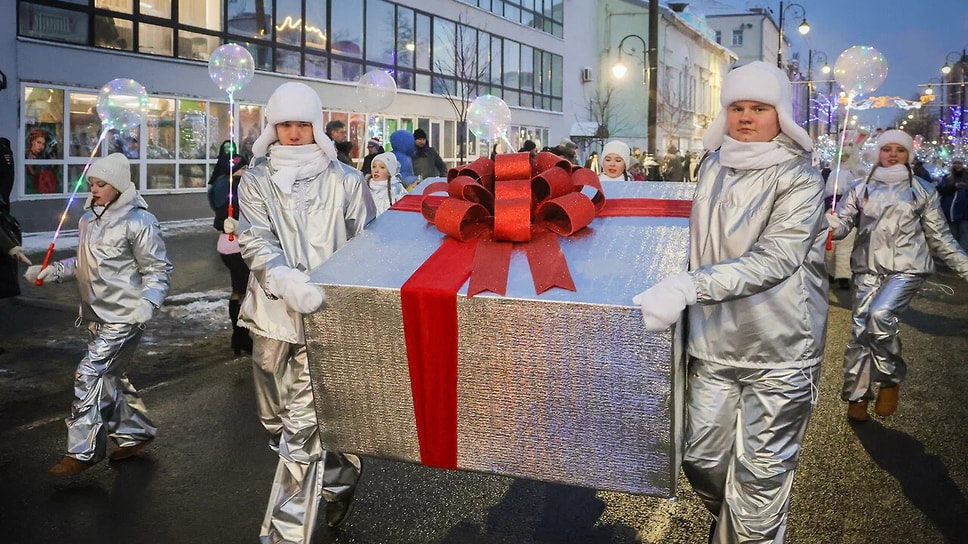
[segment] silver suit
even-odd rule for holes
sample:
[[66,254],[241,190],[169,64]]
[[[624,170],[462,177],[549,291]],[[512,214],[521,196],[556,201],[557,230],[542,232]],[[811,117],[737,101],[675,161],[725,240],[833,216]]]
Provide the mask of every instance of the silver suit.
[[245,171],[239,189],[240,220],[239,239],[242,255],[252,272],[241,312],[240,324],[254,332],[253,367],[258,410],[263,425],[271,434],[270,445],[280,456],[260,536],[264,543],[308,543],[315,528],[320,500],[338,501],[352,494],[361,471],[360,459],[356,456],[324,451],[321,446],[303,333],[302,315],[288,309],[283,300],[270,298],[262,287],[268,271],[276,267],[296,268],[307,273],[324,262],[329,256],[362,230],[367,219],[374,216],[372,200],[360,172],[336,161],[332,161],[321,173],[313,177],[296,180],[289,195],[282,191],[271,181],[268,161]]
[[80,218],[78,256],[58,263],[58,280],[77,278],[81,297],[80,318],[89,322],[90,341],[75,374],[75,397],[67,420],[68,434],[67,454],[81,461],[94,462],[102,460],[106,453],[106,438],[110,437],[119,446],[132,446],[153,437],[156,431],[137,392],[125,375],[141,337],[143,325],[133,322],[133,311],[145,298],[157,307],[161,305],[168,291],[172,269],[156,218],[146,210],[146,204],[133,188],[125,192],[98,217],[90,209]]
[[844,355],[844,384],[841,397],[846,401],[873,399],[872,384],[877,383],[887,385],[899,384],[905,377],[906,365],[901,355],[899,316],[910,303],[927,275],[934,272],[932,252],[968,281],[968,257],[951,234],[940,207],[939,197],[931,184],[917,177],[897,182],[886,182],[873,178],[856,182],[836,208],[841,225],[834,232],[834,239],[844,238],[856,228],[856,237],[851,257],[854,290],[851,336]]
[[776,139],[798,156],[778,165],[752,170],[737,170],[722,166],[715,152],[702,165],[690,221],[690,272],[697,286],[697,304],[688,308],[690,369],[684,472],[717,521],[714,543],[783,542],[791,487],[803,434],[812,411],[825,341],[827,306],[827,278],[824,265],[823,180],[802,150],[783,137]]

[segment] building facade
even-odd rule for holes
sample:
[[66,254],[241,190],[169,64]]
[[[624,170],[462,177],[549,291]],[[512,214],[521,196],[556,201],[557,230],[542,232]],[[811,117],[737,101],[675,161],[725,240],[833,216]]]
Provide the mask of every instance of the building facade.
[[[89,156],[123,151],[132,163],[132,178],[162,222],[210,216],[204,191],[221,142],[230,137],[230,117],[235,117],[235,137],[244,151],[264,127],[263,105],[279,83],[300,79],[315,88],[323,99],[325,121],[340,119],[348,126],[355,159],[361,162],[367,139],[376,135],[385,141],[394,130],[422,128],[447,163],[489,154],[489,150],[462,127],[446,94],[459,94],[461,84],[471,86],[474,96],[490,93],[503,98],[513,111],[506,146],[516,148],[526,138],[545,146],[568,134],[581,99],[580,67],[594,64],[599,55],[587,45],[594,35],[580,22],[597,18],[596,3],[577,0],[178,0],[16,0],[0,5],[0,48],[11,53],[0,58],[0,69],[8,77],[7,88],[0,91],[0,135],[10,138],[18,165],[12,208],[28,232],[53,230]],[[98,88],[114,78],[131,78],[144,85],[149,95],[149,113],[139,128],[108,135],[98,150],[93,149],[102,128],[96,112]],[[207,62],[213,50],[223,43],[241,43],[253,54],[257,73],[250,84],[234,94],[234,103],[209,79]],[[399,89],[392,105],[380,112],[363,111],[355,91],[359,76],[374,68],[391,73]],[[74,205],[65,228],[72,228],[81,211]]]

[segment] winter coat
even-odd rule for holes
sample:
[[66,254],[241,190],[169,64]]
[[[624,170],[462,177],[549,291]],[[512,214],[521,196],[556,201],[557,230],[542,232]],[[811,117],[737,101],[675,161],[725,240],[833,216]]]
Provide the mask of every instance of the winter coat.
[[414,175],[422,177],[424,179],[432,177],[443,177],[447,175],[447,168],[437,151],[428,145],[421,147],[415,147],[413,159],[413,169]]
[[395,155],[400,166],[399,174],[406,185],[411,184],[416,178],[414,171],[412,159],[414,153],[415,145],[413,134],[410,131],[401,129],[392,133],[389,138],[393,154]]
[[394,176],[390,181],[379,181],[371,179],[367,180],[367,184],[372,198],[376,208],[376,215],[378,216],[389,209],[391,205],[395,203],[407,194],[407,190],[398,176]]
[[823,219],[823,180],[803,150],[789,142],[797,156],[777,165],[755,170],[738,170],[722,166],[717,151],[702,162],[690,219],[690,274],[697,286],[697,305],[690,307],[688,351],[691,356],[735,367],[750,368],[803,368],[817,364],[823,359],[828,305],[824,252],[827,234]]
[[[943,212],[946,218],[949,222],[960,221],[968,221],[968,175],[963,170],[958,176],[952,172],[943,176],[938,184],[937,189],[940,196],[940,203]],[[958,183],[962,183],[966,186],[961,188],[956,187]]]
[[19,271],[18,260],[9,254],[10,250],[22,244],[22,233],[19,223],[9,212],[4,200],[0,197],[0,299],[14,297],[21,293],[19,282],[20,275]]

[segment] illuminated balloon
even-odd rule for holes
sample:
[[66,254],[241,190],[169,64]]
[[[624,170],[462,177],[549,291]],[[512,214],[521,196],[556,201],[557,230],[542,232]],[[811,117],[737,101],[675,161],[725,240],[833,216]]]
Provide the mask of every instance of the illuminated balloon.
[[860,156],[861,162],[867,171],[870,171],[879,159],[879,150],[877,146],[877,134],[871,134],[863,143],[860,148]]
[[859,95],[874,92],[881,86],[887,76],[888,70],[887,61],[881,53],[872,47],[868,46],[854,46],[844,51],[838,58],[834,66],[833,72],[835,81],[849,94]]
[[467,114],[467,127],[477,138],[489,142],[493,139],[500,139],[505,137],[511,121],[510,109],[502,99],[492,95],[484,95],[478,97],[472,102]]
[[106,83],[99,91],[96,108],[103,125],[122,131],[139,127],[147,114],[149,105],[148,95],[143,85],[132,79],[125,79],[119,78]]
[[229,93],[233,93],[245,87],[252,79],[254,75],[255,65],[253,58],[246,48],[237,44],[226,44],[217,48],[209,58],[208,69],[210,77],[219,88]]
[[386,71],[375,69],[367,72],[360,77],[357,86],[357,92],[358,98],[365,111],[372,112],[384,110],[391,105],[395,98],[397,91],[397,87],[394,79]]
[[835,159],[838,145],[834,136],[830,135],[820,135],[817,140],[814,146],[814,152],[819,161],[831,165]]

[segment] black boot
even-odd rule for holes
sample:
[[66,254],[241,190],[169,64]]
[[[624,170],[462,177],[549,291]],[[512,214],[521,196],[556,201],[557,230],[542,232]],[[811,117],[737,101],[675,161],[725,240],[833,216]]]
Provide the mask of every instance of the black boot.
[[237,325],[241,304],[239,300],[234,299],[230,299],[229,304],[229,313],[233,329],[231,342],[231,346],[236,356],[240,356],[243,352],[248,354],[252,354],[253,343],[248,330]]

